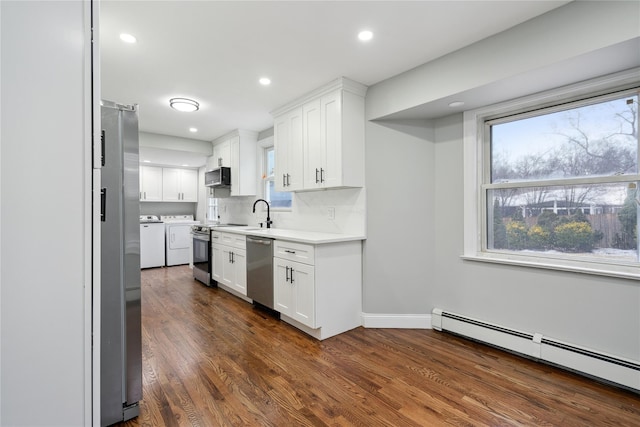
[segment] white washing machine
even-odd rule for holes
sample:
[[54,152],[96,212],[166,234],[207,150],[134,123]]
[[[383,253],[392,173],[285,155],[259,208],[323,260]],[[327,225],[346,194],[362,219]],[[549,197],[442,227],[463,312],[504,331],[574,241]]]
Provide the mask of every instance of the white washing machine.
[[165,267],[165,225],[159,220],[157,216],[149,215],[140,215],[140,268]]
[[172,266],[176,265],[189,264],[191,259],[192,243],[191,226],[195,224],[200,224],[200,221],[195,221],[192,215],[168,215],[159,217],[165,226],[165,238],[166,266]]

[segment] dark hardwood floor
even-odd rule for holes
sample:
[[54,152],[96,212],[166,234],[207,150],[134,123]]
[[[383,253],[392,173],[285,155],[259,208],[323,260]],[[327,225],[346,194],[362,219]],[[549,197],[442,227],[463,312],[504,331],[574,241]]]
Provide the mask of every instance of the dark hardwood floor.
[[217,288],[208,288],[193,280],[188,266],[144,270],[142,274],[143,352],[143,397],[140,417],[122,424],[126,426],[438,426],[640,426],[640,395],[590,380],[574,374],[448,334],[429,330],[357,329],[320,342],[243,301]]

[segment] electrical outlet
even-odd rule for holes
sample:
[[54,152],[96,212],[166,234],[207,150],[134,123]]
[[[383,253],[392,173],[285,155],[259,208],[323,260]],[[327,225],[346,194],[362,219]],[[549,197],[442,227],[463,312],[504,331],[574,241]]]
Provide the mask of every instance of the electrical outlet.
[[333,220],[335,219],[335,207],[328,207],[327,210],[327,215],[328,219]]

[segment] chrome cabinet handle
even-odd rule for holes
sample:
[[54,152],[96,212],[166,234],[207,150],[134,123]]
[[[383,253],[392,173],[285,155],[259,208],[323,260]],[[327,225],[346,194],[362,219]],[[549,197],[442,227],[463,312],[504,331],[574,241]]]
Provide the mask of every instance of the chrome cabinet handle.
[[286,175],[287,186],[290,186],[290,176],[291,175],[287,174]]
[[282,184],[284,188],[286,185],[286,174],[283,174],[283,179]]
[[318,175],[319,171],[316,167],[315,172],[315,182],[317,183],[319,182]]
[[296,251],[288,250],[284,250],[285,253],[294,254],[296,254]]
[[320,181],[321,183],[324,182],[325,178],[324,180],[324,170],[322,167],[320,170]]
[[294,280],[293,276],[294,270],[292,267],[290,270],[290,283],[292,283],[293,285]]
[[289,268],[290,267],[286,266],[286,280],[288,283],[289,279]]

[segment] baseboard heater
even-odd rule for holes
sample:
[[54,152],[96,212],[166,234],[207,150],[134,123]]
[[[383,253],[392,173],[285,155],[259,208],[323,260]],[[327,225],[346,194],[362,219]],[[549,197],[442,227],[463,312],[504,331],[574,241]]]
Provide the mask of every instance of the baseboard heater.
[[455,333],[476,340],[539,360],[575,371],[640,392],[640,362],[619,357],[557,340],[538,333],[532,333],[521,331],[475,319],[436,308],[432,312],[431,320],[433,329]]

